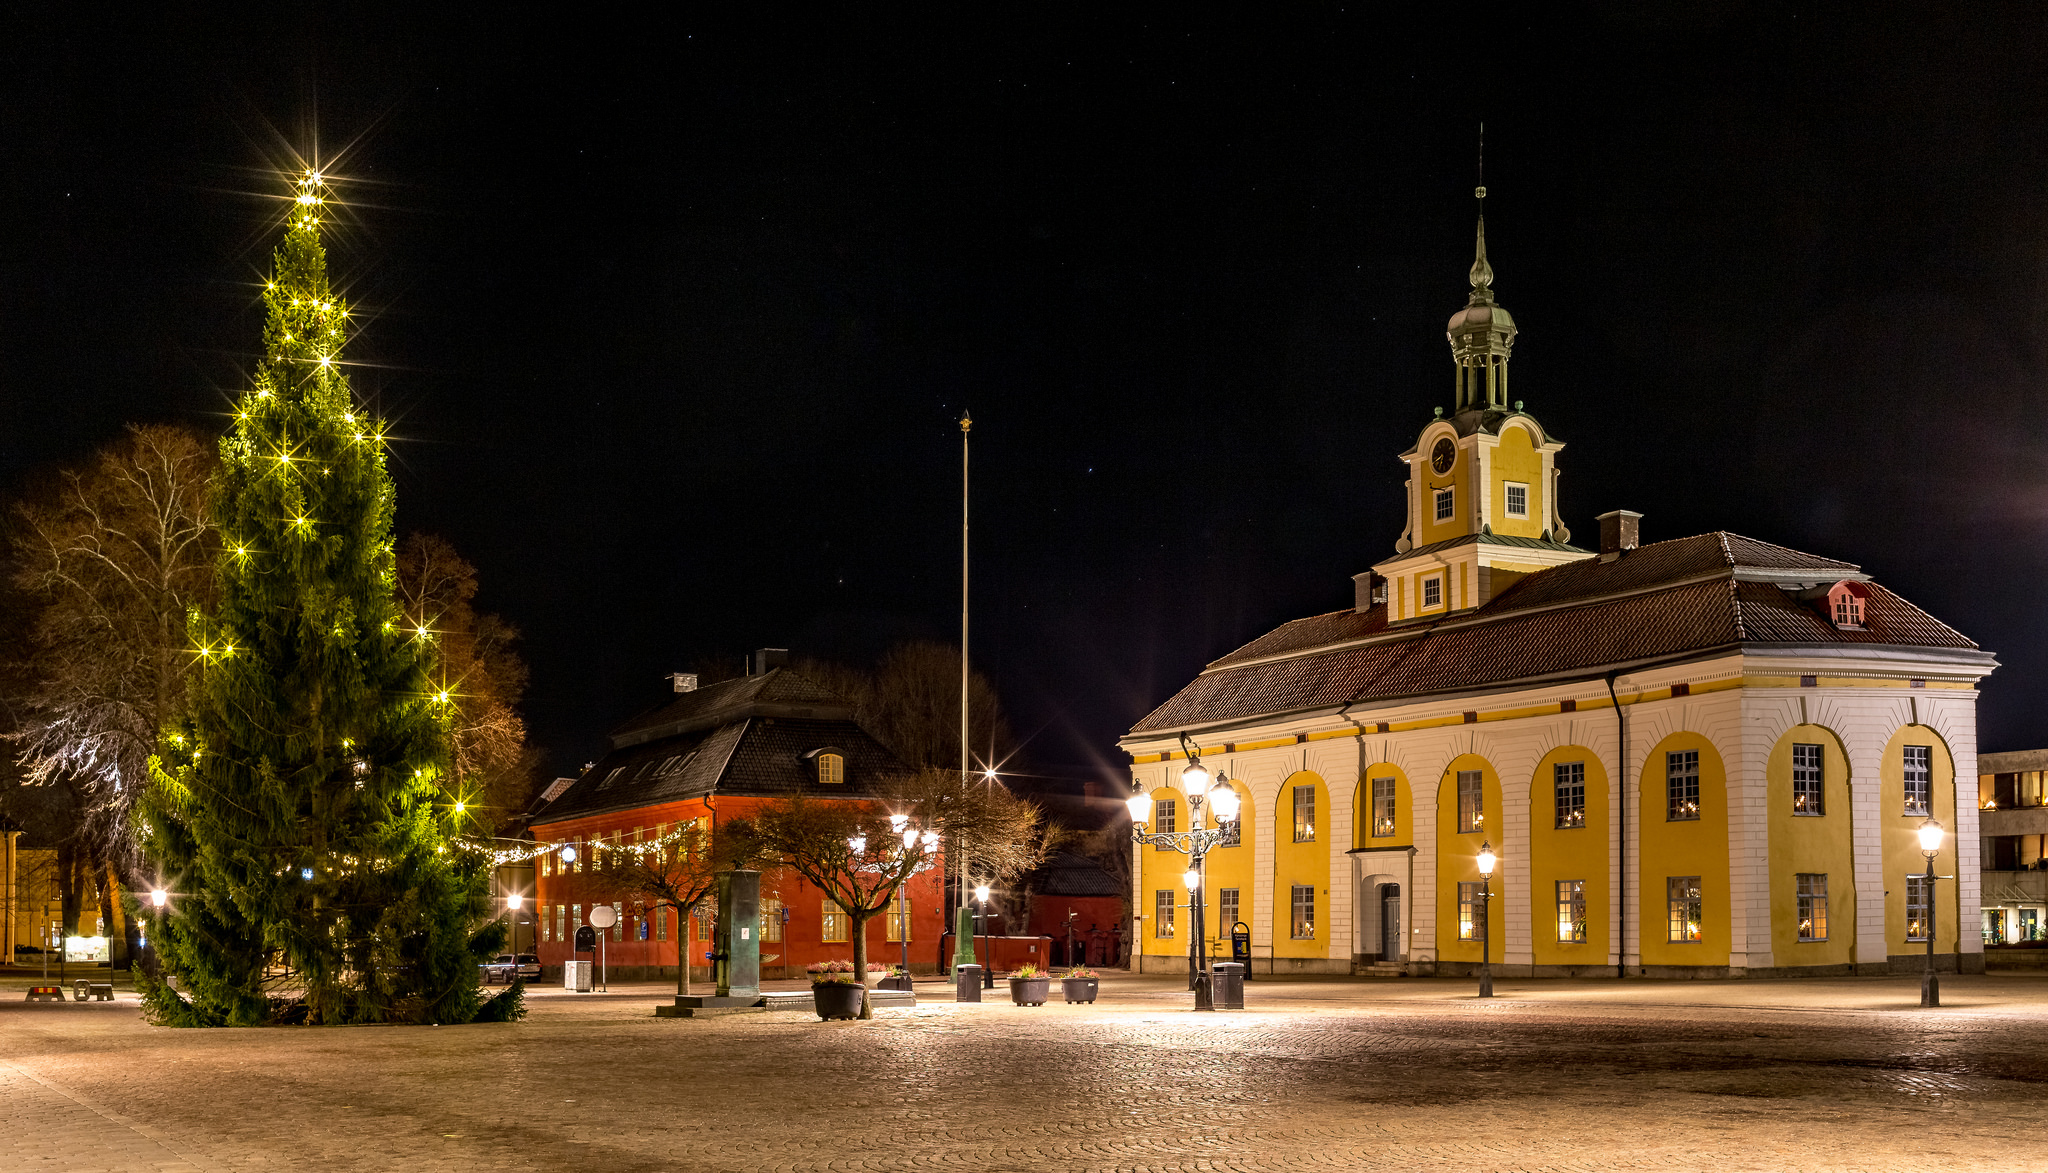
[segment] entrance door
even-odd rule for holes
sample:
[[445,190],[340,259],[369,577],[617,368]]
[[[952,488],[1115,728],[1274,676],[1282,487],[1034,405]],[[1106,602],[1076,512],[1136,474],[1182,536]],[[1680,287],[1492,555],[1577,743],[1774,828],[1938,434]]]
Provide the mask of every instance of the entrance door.
[[1384,962],[1400,961],[1405,952],[1401,924],[1400,885],[1390,883],[1380,885],[1380,959]]

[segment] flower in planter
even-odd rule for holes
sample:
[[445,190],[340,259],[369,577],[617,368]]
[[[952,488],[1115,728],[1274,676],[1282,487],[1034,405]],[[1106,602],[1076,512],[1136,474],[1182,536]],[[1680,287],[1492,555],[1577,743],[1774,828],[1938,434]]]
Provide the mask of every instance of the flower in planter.
[[1021,980],[1042,979],[1049,976],[1045,971],[1041,970],[1035,965],[1027,963],[1019,967],[1008,975],[1011,980]]
[[1099,974],[1095,971],[1084,966],[1074,966],[1062,975],[1063,979],[1099,979]]
[[813,985],[848,985],[859,984],[851,961],[834,959],[827,961],[812,963],[806,966],[806,972]]

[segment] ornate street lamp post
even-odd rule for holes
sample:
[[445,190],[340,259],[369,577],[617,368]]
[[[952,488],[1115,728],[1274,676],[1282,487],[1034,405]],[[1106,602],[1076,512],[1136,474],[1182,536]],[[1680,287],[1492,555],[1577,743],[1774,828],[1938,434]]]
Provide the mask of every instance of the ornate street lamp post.
[[1490,966],[1490,879],[1497,863],[1497,857],[1491,848],[1489,842],[1483,842],[1477,860],[1482,880],[1482,889],[1480,905],[1478,910],[1479,920],[1478,928],[1482,944],[1482,963],[1479,975],[1478,997],[1489,998],[1494,996]]
[[1917,829],[1920,845],[1927,864],[1925,879],[1925,934],[1927,942],[1926,958],[1920,1003],[1922,1007],[1940,1007],[1938,978],[1935,971],[1935,888],[1936,882],[1935,861],[1943,841],[1943,830],[1940,824],[1930,817]]
[[[1148,832],[1153,813],[1152,801],[1141,788],[1127,800],[1133,823],[1134,843],[1175,850],[1191,856],[1191,865],[1182,878],[1190,894],[1192,986],[1197,1011],[1215,1010],[1207,961],[1203,890],[1203,863],[1207,852],[1227,838],[1240,813],[1240,798],[1225,776],[1218,774],[1212,783],[1210,773],[1200,765],[1200,752],[1184,733],[1181,742],[1189,763],[1179,779],[1190,806],[1189,830]],[[1202,809],[1205,802],[1213,809],[1218,824],[1214,827],[1203,827]]]

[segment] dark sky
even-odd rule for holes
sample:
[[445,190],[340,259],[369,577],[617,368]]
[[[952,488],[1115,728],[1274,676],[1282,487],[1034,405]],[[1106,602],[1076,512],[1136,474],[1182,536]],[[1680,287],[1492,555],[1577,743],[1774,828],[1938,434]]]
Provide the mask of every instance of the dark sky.
[[2038,7],[1700,4],[1429,6],[1441,19],[1390,24],[1389,6],[1246,6],[1243,22],[1103,17],[1111,7],[793,7],[748,28],[596,7],[468,7],[462,16],[275,4],[210,16],[14,12],[0,57],[0,482],[14,486],[146,419],[218,427],[259,337],[253,285],[278,234],[277,169],[316,143],[353,207],[328,249],[363,317],[354,380],[396,423],[401,527],[445,534],[482,569],[482,600],[526,631],[533,733],[567,770],[695,659],[766,645],[858,660],[903,637],[957,632],[958,412],[975,414],[976,660],[994,675],[1040,770],[1115,762],[1114,737],[1210,659],[1283,620],[1349,605],[1350,575],[1390,554],[1401,527],[1399,452],[1453,389],[1443,322],[1465,301],[1477,125],[1486,121],[1489,241],[1499,297],[1520,323],[1514,392],[1568,446],[1560,459],[1566,522],[1585,537],[1608,508],[1641,510],[1646,541],[1722,528],[1856,562],[2001,656],[1981,709],[1985,749],[2047,744],[2048,663],[2044,347],[2048,342],[2048,24]]

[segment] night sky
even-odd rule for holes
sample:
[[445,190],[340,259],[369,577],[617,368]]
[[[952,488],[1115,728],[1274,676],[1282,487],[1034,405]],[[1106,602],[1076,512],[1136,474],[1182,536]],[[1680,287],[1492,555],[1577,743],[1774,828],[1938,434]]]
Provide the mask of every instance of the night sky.
[[595,756],[607,728],[661,696],[664,673],[762,645],[858,661],[905,637],[957,638],[959,411],[975,415],[975,661],[995,677],[1038,772],[1116,770],[1115,737],[1211,659],[1284,620],[1350,605],[1351,575],[1390,554],[1401,529],[1401,452],[1453,390],[1444,322],[1466,299],[1479,123],[1485,121],[1488,237],[1498,296],[1520,324],[1512,392],[1559,438],[1565,518],[1583,544],[1599,511],[1641,510],[1646,542],[1721,528],[1855,562],[2000,656],[1981,708],[1983,749],[2048,745],[2048,612],[2037,597],[2047,579],[2048,24],[2037,5],[1886,8],[1703,3],[1577,6],[1560,24],[1530,24],[1547,6],[1432,6],[1437,23],[1391,24],[1388,6],[1248,6],[1295,14],[1235,22],[1104,18],[1107,5],[955,9],[795,8],[748,28],[598,7],[468,7],[462,16],[276,4],[198,19],[138,9],[4,17],[0,59],[0,484],[14,489],[143,420],[221,428],[259,340],[255,286],[280,233],[282,170],[317,149],[350,205],[327,247],[363,327],[348,349],[355,385],[395,422],[400,529],[442,533],[481,568],[482,605],[523,627],[533,678],[526,713],[556,772]]

